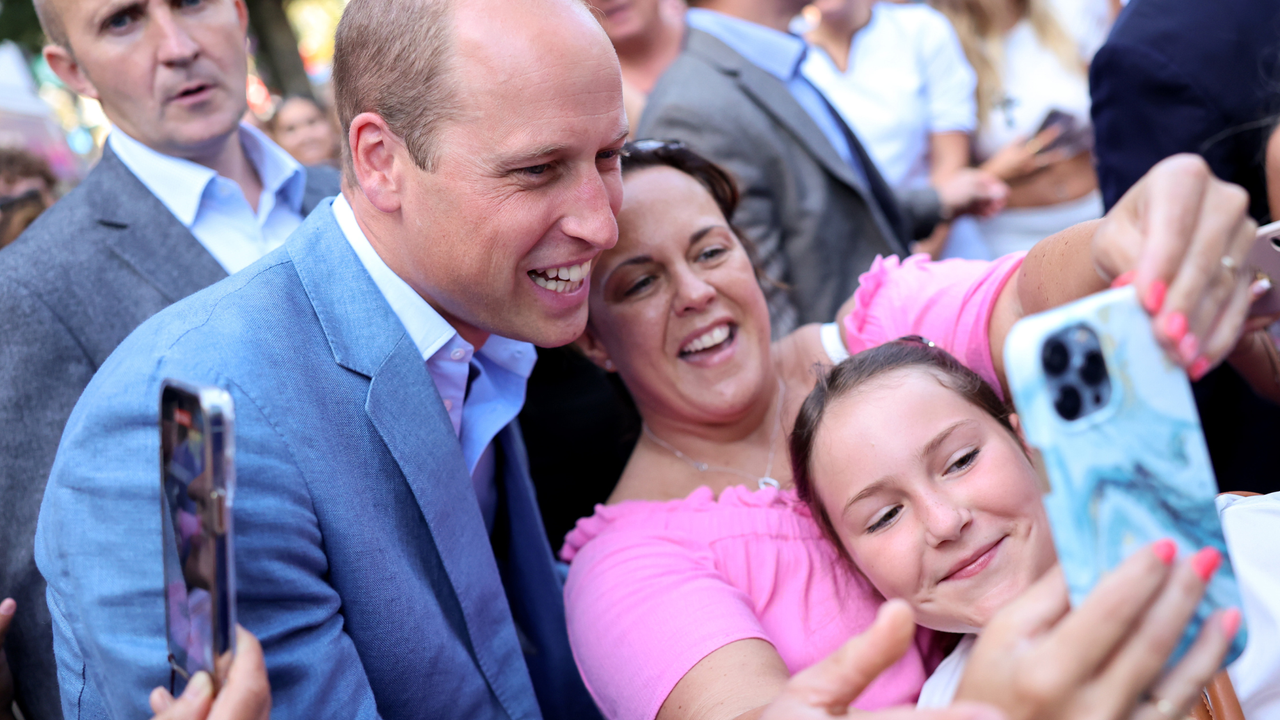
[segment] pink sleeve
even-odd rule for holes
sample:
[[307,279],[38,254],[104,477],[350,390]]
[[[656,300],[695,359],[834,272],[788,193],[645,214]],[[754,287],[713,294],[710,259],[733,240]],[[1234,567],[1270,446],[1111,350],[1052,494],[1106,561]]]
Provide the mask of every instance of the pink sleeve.
[[847,348],[853,354],[906,335],[918,335],[930,340],[951,353],[965,365],[976,372],[1001,393],[990,350],[989,323],[996,300],[1006,283],[1020,267],[1026,253],[1014,253],[993,261],[953,259],[934,262],[921,253],[902,261],[895,256],[876,259],[869,270],[861,276],[854,309],[843,321]]
[[726,581],[716,569],[707,547],[677,533],[620,529],[607,531],[584,546],[573,559],[565,590],[568,631],[575,660],[588,689],[608,720],[652,720],[680,679],[702,659],[719,648],[739,640],[766,637],[749,598]]

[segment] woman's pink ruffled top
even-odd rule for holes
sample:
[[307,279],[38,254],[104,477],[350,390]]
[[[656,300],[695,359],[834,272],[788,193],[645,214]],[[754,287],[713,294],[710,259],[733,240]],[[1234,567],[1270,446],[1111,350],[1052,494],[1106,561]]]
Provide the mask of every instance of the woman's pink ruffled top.
[[[756,491],[740,486],[724,490],[718,499],[704,486],[682,500],[663,502],[631,501],[597,508],[596,514],[583,520],[568,534],[561,556],[572,563],[566,589],[570,639],[579,670],[605,717],[614,720],[652,720],[678,681],[702,658],[733,641],[756,638],[772,643],[792,673],[815,663],[870,626],[881,599],[860,576],[842,567],[836,552],[793,492],[768,488]],[[913,703],[926,677],[922,655],[914,649],[868,688],[856,705],[864,710]]]
[[[680,679],[708,654],[737,640],[761,639],[773,644],[792,673],[814,664],[870,625],[882,599],[860,575],[846,568],[794,492],[733,486],[717,497],[705,486],[683,499],[663,502],[629,501],[598,508],[569,533],[560,557],[571,564],[565,595],[569,634],[576,662],[593,697],[610,720],[652,720]],[[1020,264],[1021,255],[989,263],[966,261],[925,262],[923,257],[878,259],[860,281],[855,311],[845,320],[846,340],[852,353],[904,335],[920,334],[943,346],[989,381],[995,378],[988,343],[988,320],[998,292]],[[867,710],[914,702],[931,666],[917,645],[867,689],[854,705]]]

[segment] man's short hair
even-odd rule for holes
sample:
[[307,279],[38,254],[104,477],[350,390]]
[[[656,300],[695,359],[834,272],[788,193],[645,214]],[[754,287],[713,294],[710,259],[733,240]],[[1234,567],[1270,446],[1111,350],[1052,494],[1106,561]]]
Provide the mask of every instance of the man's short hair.
[[455,0],[350,0],[336,30],[332,76],[337,110],[342,130],[342,154],[344,171],[353,182],[349,133],[352,118],[364,112],[373,112],[382,117],[393,133],[403,141],[418,167],[431,172],[435,167],[439,126],[456,114],[456,74],[452,68],[454,37],[450,19]]
[[69,42],[58,10],[54,5],[54,0],[33,0],[34,6],[40,26],[51,43],[70,50]]

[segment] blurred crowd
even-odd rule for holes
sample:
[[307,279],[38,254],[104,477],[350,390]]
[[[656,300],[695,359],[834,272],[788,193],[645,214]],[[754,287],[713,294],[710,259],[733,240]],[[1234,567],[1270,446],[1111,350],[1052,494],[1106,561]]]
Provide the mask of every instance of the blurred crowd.
[[[1249,267],[1258,228],[1280,217],[1280,2],[1267,0],[349,0],[336,33],[332,79],[309,95],[275,96],[266,115],[247,109],[246,0],[34,0],[47,41],[41,59],[69,90],[97,101],[112,125],[93,168],[72,188],[36,146],[0,149],[0,718],[572,718],[716,720],[842,716],[856,710],[884,720],[1280,718],[1280,523],[1280,314],[1267,310],[1273,281]],[[1148,542],[1072,604],[1041,499],[1042,467],[1011,404],[1005,340],[1020,318],[1130,284],[1165,358],[1189,379],[1219,495],[1211,539]],[[209,621],[238,623],[234,653],[203,670],[174,661],[162,546],[176,530],[158,514],[158,401],[164,380],[223,388],[234,401],[234,530],[233,571],[218,565],[237,610]],[[1237,604],[1202,612],[1201,599],[1228,581],[1241,586]],[[1183,447],[1133,451],[1186,459]]]

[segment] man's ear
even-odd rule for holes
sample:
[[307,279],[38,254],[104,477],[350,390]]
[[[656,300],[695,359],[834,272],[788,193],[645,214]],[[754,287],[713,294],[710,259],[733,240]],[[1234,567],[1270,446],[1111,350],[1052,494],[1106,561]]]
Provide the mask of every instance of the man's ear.
[[47,64],[63,82],[77,94],[97,100],[99,95],[93,83],[83,71],[69,48],[54,44],[50,44],[43,47],[42,54]]
[[609,372],[614,372],[616,368],[603,345],[588,326],[584,333],[572,344],[594,364]]
[[366,112],[353,117],[349,129],[349,142],[354,177],[362,192],[377,209],[386,213],[397,212],[401,206],[401,192],[405,189],[403,173],[405,161],[412,163],[406,148],[390,129],[383,118],[376,113]]

